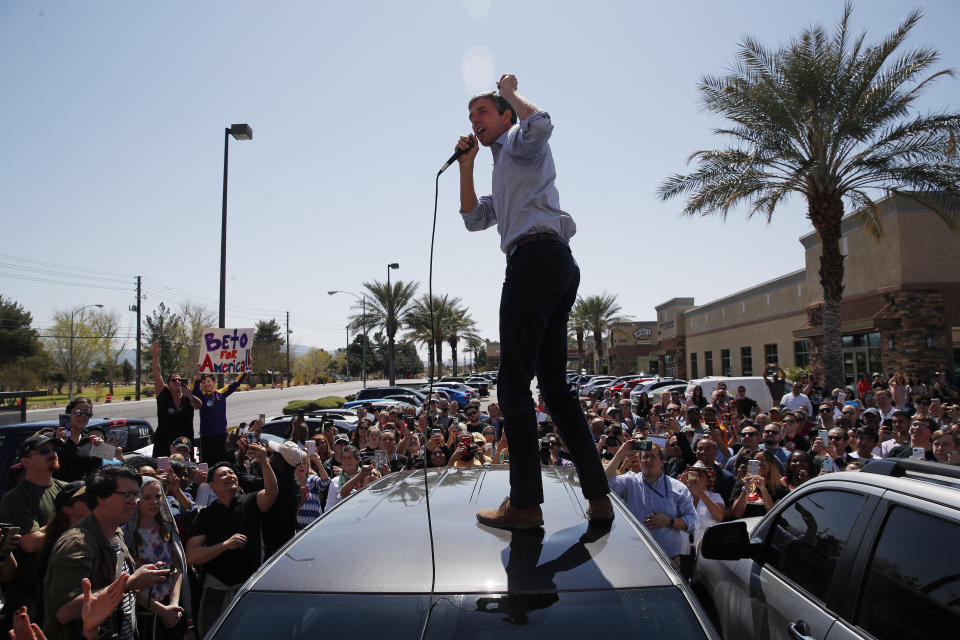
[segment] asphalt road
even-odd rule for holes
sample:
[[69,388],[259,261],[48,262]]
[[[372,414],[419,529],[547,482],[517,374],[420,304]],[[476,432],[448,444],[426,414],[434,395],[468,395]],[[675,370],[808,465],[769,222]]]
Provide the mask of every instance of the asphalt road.
[[[230,396],[227,402],[227,425],[234,425],[254,419],[262,412],[270,416],[280,415],[283,407],[292,400],[310,400],[328,396],[344,396],[356,393],[362,388],[362,381],[320,385],[300,386],[281,389],[258,389],[247,391],[239,391]],[[156,399],[150,398],[135,401],[95,404],[94,409],[94,416],[100,418],[140,418],[148,420],[156,428]],[[54,409],[36,409],[27,411],[27,421],[56,420],[63,408]],[[367,381],[370,387],[387,386],[387,381],[383,380]],[[407,384],[421,382],[425,384],[426,380],[401,380],[398,384]]]

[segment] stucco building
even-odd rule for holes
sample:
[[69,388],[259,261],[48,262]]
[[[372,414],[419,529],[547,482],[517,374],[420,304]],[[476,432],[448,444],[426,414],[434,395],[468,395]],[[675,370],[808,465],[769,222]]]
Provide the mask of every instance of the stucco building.
[[[955,369],[960,361],[960,239],[931,211],[901,196],[891,196],[878,203],[883,212],[883,237],[878,241],[859,225],[853,213],[843,218],[841,250],[845,257],[844,296],[841,308],[844,372],[848,384],[864,373],[899,371],[927,376],[942,362]],[[818,277],[820,249],[815,231],[799,239],[805,253],[805,268],[697,307],[692,298],[674,298],[656,307],[656,349],[651,351],[661,373],[689,379],[711,375],[760,375],[767,362],[778,362],[781,367],[799,366],[822,372],[822,290]]]

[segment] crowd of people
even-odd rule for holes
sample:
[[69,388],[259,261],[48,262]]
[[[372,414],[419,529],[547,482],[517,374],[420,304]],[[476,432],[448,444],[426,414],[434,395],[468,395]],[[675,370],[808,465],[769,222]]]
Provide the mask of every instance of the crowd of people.
[[[10,540],[0,567],[6,628],[34,620],[49,638],[180,638],[189,633],[204,635],[243,582],[284,543],[340,501],[386,475],[410,469],[510,464],[503,418],[495,401],[483,408],[477,399],[462,407],[446,399],[429,399],[419,412],[408,406],[373,412],[359,407],[356,427],[348,434],[329,421],[312,434],[303,415],[292,416],[285,440],[263,438],[261,417],[228,432],[201,431],[201,455],[195,455],[192,418],[197,404],[222,402],[230,390],[195,384],[191,392],[179,374],[171,374],[157,399],[159,424],[151,456],[116,453],[112,460],[94,456],[104,433],[86,427],[94,412],[90,399],[76,398],[66,407],[70,429],[45,429],[25,440],[20,452],[21,479],[2,499],[0,514]],[[610,485],[683,574],[688,575],[698,539],[712,522],[762,515],[791,491],[818,474],[861,468],[869,459],[889,457],[919,458],[947,464],[960,461],[960,407],[949,393],[953,382],[943,381],[935,398],[915,384],[898,396],[893,375],[888,385],[870,387],[869,395],[853,389],[818,390],[815,378],[803,377],[772,407],[762,407],[741,387],[729,391],[721,380],[708,399],[697,386],[689,396],[667,391],[652,399],[641,397],[638,406],[610,391],[580,400]],[[542,466],[570,467],[572,461],[541,397],[536,404]],[[218,424],[225,411],[214,409]]]

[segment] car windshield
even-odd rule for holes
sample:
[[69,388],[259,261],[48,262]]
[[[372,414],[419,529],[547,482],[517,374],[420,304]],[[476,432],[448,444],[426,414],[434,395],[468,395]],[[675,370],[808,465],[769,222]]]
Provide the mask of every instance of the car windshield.
[[[597,633],[597,623],[602,620],[606,630],[616,637],[626,636],[670,640],[707,637],[689,604],[677,588],[657,588],[604,591],[550,593],[441,595],[435,596],[426,637],[440,639],[454,638],[489,639],[544,637],[588,637]],[[389,629],[393,638],[419,638],[428,607],[428,596],[421,595],[329,594],[248,592],[235,604],[214,637],[283,640],[313,639],[318,637],[355,638],[364,629]]]

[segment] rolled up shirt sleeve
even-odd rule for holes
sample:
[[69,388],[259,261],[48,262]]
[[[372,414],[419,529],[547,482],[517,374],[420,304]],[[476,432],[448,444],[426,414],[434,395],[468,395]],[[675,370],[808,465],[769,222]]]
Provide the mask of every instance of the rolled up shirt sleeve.
[[494,209],[492,196],[487,195],[480,197],[474,209],[469,212],[461,212],[462,217],[466,228],[470,231],[480,231],[497,224],[497,218]]
[[509,137],[509,153],[514,156],[526,158],[532,158],[537,156],[545,150],[552,133],[553,127],[549,114],[544,111],[536,111],[525,119],[518,122],[520,126],[512,130]]
[[698,523],[698,516],[688,489],[685,487],[680,487],[677,491],[677,510],[680,518],[684,521],[687,531],[691,534],[695,533]]

